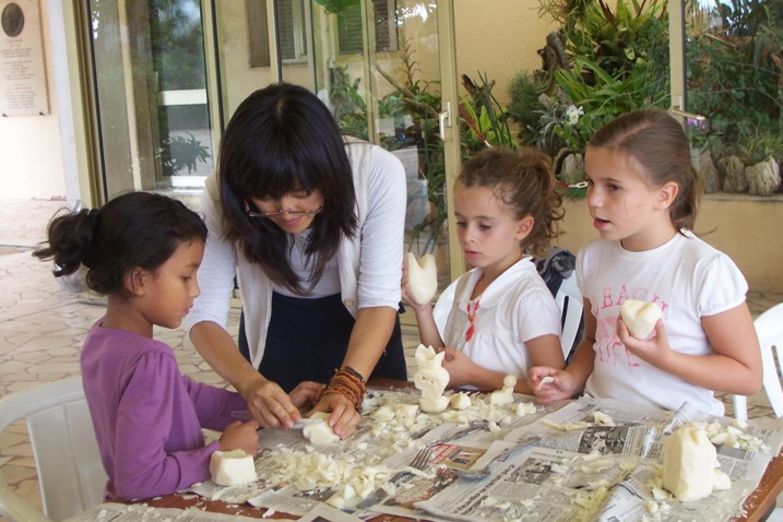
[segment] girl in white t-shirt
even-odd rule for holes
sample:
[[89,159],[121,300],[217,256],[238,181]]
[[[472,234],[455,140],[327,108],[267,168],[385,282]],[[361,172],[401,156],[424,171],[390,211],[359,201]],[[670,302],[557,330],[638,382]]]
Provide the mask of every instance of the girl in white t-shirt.
[[[622,115],[594,134],[586,149],[585,170],[589,185],[587,203],[594,225],[602,238],[588,243],[578,254],[576,271],[578,284],[584,298],[584,336],[566,370],[547,367],[532,367],[528,375],[536,395],[544,403],[573,396],[583,390],[590,395],[677,409],[686,401],[711,414],[723,415],[723,403],[714,398],[713,391],[749,395],[760,389],[762,372],[759,345],[745,298],[747,283],[732,260],[691,233],[697,211],[699,191],[697,175],[691,165],[688,141],[681,125],[664,110],[643,110]],[[663,316],[648,339],[634,339],[618,313],[627,298],[653,302],[661,308]]]
[[515,392],[531,393],[525,377],[528,366],[539,365],[562,368],[564,361],[559,342],[560,328],[560,310],[537,270],[529,254],[542,255],[546,253],[550,240],[558,235],[557,223],[563,216],[548,156],[531,148],[516,152],[494,148],[482,151],[464,165],[454,187],[454,206],[459,240],[467,260],[474,268],[459,279],[442,340],[435,323],[431,303],[415,303],[407,290],[407,279],[403,277],[403,301],[415,310],[422,343],[447,352],[442,365],[450,372],[450,386],[472,385],[482,390],[501,389],[505,375],[512,374],[519,377]]

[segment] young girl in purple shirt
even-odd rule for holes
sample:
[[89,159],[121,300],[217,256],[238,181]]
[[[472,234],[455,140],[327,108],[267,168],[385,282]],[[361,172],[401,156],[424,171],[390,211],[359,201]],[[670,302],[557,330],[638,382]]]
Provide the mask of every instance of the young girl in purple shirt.
[[[83,384],[105,470],[109,478],[105,492],[105,499],[138,499],[169,494],[209,477],[208,462],[213,451],[241,449],[254,455],[258,446],[257,423],[234,421],[229,412],[246,409],[246,402],[236,393],[192,381],[180,373],[172,348],[153,339],[153,325],[176,329],[200,292],[195,275],[201,262],[207,230],[200,217],[178,201],[153,193],[135,192],[119,196],[100,209],[86,210],[55,217],[48,227],[48,243],[36,249],[35,257],[54,260],[54,276],[73,274],[82,264],[87,268],[87,286],[109,298],[105,316],[92,327],[81,351],[81,365]],[[315,383],[301,383],[290,395],[296,405],[315,400],[321,388]],[[201,427],[223,431],[219,439],[206,446]]]

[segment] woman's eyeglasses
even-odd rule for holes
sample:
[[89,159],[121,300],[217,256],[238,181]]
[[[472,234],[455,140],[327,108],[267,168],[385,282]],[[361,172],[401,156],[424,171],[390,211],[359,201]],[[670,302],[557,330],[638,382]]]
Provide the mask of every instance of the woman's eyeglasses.
[[312,216],[318,214],[323,210],[323,205],[315,209],[298,211],[294,210],[281,210],[270,212],[259,212],[247,209],[247,215],[252,218],[268,218],[278,216]]

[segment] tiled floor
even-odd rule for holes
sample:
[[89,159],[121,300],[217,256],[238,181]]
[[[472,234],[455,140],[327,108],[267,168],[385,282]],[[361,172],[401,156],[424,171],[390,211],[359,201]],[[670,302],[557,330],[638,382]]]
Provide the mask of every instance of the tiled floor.
[[[60,201],[0,201],[0,396],[22,390],[79,373],[79,348],[91,324],[104,312],[100,301],[85,294],[76,294],[65,289],[51,276],[49,264],[38,261],[30,255],[35,244],[43,238],[46,225],[52,214],[64,205]],[[20,423],[0,434],[0,465],[3,478],[22,496],[40,508],[35,467],[24,425]],[[174,347],[182,372],[202,382],[219,383],[220,379],[198,355],[182,331],[161,329],[156,332],[157,337]],[[753,291],[751,295],[751,308],[756,313],[783,300],[783,295]],[[770,412],[762,393],[750,400],[751,416],[766,416]],[[415,329],[403,328],[407,359],[412,363],[412,351],[418,342]],[[229,319],[235,329],[238,319],[238,311],[233,309]]]

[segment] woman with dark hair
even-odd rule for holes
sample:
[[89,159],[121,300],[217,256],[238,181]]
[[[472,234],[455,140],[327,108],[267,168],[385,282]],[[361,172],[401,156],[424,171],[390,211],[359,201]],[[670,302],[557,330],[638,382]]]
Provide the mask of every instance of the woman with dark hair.
[[[291,426],[300,416],[286,393],[303,380],[328,383],[315,409],[332,413],[329,420],[337,435],[348,436],[357,424],[366,381],[370,376],[404,379],[406,375],[397,311],[399,304],[406,188],[403,167],[396,157],[377,146],[342,136],[330,111],[316,96],[303,88],[288,84],[276,84],[254,92],[240,104],[229,123],[221,143],[217,174],[208,178],[202,203],[209,234],[199,276],[202,292],[187,320],[191,340],[208,363],[246,398],[251,415],[264,426]],[[239,283],[243,308],[238,347],[225,328],[235,274]]]

